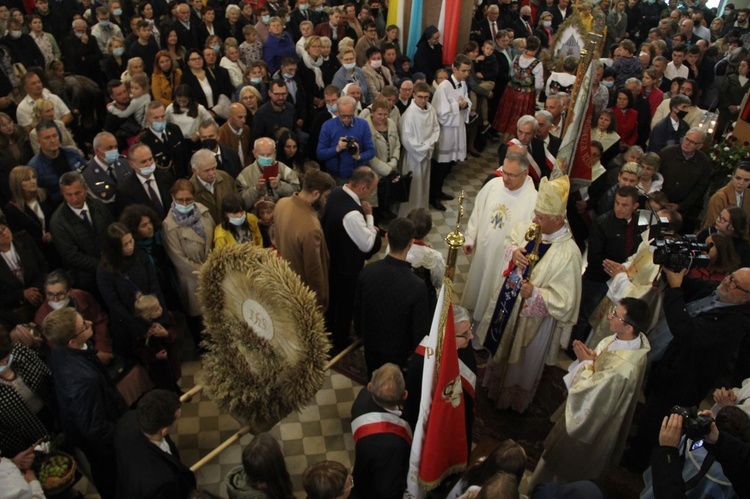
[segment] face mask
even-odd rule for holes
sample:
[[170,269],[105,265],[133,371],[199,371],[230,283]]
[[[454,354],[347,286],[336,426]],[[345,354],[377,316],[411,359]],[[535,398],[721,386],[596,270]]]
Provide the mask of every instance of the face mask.
[[166,128],[167,122],[166,124],[166,120],[161,122],[153,122],[152,125],[153,130],[159,133],[163,132]]
[[300,11],[304,11],[308,10],[309,6],[310,5],[304,4],[298,6]]
[[531,20],[531,16],[529,15],[523,15],[521,16],[523,20],[528,22],[529,21]]
[[0,374],[1,374],[7,371],[11,366],[13,359],[13,354],[10,354],[8,358],[7,364],[3,366],[0,366]]
[[373,60],[369,62],[372,68],[377,70],[377,69],[381,68],[382,64],[382,60]]
[[240,226],[244,224],[247,218],[246,214],[243,214],[243,216],[238,218],[233,217],[229,217],[229,223],[235,226]]
[[140,169],[140,174],[143,176],[147,176],[151,175],[155,172],[156,168],[155,162],[154,164],[153,162],[150,166],[144,167]]
[[293,79],[295,75],[295,73],[283,73],[283,78],[286,79]]
[[258,156],[257,160],[259,165],[262,167],[268,167],[272,165],[274,160],[273,161],[273,157],[259,156]]
[[111,23],[107,20],[103,20],[99,21],[100,26],[104,27],[108,27],[110,24]]
[[552,22],[550,21],[543,21],[542,23],[544,27],[551,27]]
[[323,12],[324,8],[321,6],[322,7],[317,7],[313,10],[316,12]]
[[265,15],[261,17],[263,24],[268,24],[270,20],[270,16],[269,15]]
[[10,34],[13,39],[17,39],[21,37],[22,33],[22,31],[18,30],[13,30],[15,31],[11,31]]
[[219,53],[221,46],[219,45],[212,45],[211,47],[215,52]]
[[602,81],[601,84],[607,88],[613,88],[614,84],[614,82],[608,81]]
[[380,9],[371,9],[371,14],[374,16],[378,14],[379,10]]
[[112,12],[114,16],[118,16],[122,15],[122,9],[116,9],[112,11]]
[[679,120],[684,120],[688,113],[688,111],[680,110],[682,111],[677,111],[677,113],[676,113]]
[[212,151],[216,149],[218,143],[216,139],[212,139],[208,138],[210,139],[202,139],[201,142],[203,149],[207,149]]
[[356,65],[356,63],[344,63],[343,66],[346,70],[353,70]]
[[105,161],[110,164],[116,162],[119,157],[119,152],[116,148],[115,150],[110,150],[105,152]]
[[175,203],[174,205],[176,210],[180,213],[183,214],[187,214],[191,212],[193,210],[195,203],[191,203],[188,205],[183,205]]
[[337,112],[337,107],[338,107],[337,103],[332,104],[334,105],[326,105],[327,110],[331,113],[334,114]]
[[113,55],[119,57],[123,55],[124,53],[124,48],[114,48],[113,51]]
[[49,306],[54,310],[58,310],[63,308],[67,306],[69,304],[70,300],[69,298],[65,298],[65,299],[53,302],[51,301],[48,302]]

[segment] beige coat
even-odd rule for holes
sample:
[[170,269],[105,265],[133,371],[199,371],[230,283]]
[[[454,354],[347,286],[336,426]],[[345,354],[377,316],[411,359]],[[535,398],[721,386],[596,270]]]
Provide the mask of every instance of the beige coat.
[[[367,165],[382,178],[393,172],[398,173],[401,145],[397,127],[390,118],[387,120],[388,130],[388,142],[374,127],[369,115],[366,120],[370,128],[375,149],[375,156],[367,162]],[[367,200],[374,207],[379,207],[376,189]],[[390,158],[389,155],[389,145],[390,147]]]
[[234,181],[230,175],[223,171],[217,169],[213,195],[202,183],[194,173],[190,179],[190,183],[195,187],[195,201],[207,207],[214,221],[218,225],[223,221],[221,211],[221,203],[224,198],[235,191]]
[[[734,188],[731,181],[729,183],[714,193],[709,200],[704,224],[703,228],[709,227],[713,225],[721,211],[725,209],[736,205],[736,196]],[[741,209],[750,219],[750,189],[746,188],[743,195]]]
[[380,94],[384,86],[388,85],[392,85],[392,77],[389,69],[385,66],[381,66],[382,75],[374,70],[369,64],[365,64],[362,68],[369,90],[373,100]]
[[180,290],[181,301],[184,309],[189,316],[197,316],[203,314],[197,296],[198,272],[211,250],[215,224],[208,208],[197,202],[195,207],[201,211],[201,219],[206,235],[205,239],[189,227],[181,227],[177,223],[170,209],[162,227],[165,249],[175,267]]

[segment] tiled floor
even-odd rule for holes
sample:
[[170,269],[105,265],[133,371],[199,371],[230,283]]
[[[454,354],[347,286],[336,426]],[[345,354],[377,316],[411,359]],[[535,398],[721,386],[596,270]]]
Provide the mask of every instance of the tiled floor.
[[[298,413],[293,413],[269,431],[282,445],[288,469],[292,477],[295,493],[299,497],[305,497],[302,487],[301,474],[308,465],[326,459],[340,461],[346,466],[352,466],[354,456],[350,422],[350,410],[352,402],[362,387],[340,374],[329,371],[323,386],[309,406]],[[198,395],[192,402],[184,404],[176,433],[172,437],[179,449],[183,462],[192,465],[233,434],[241,425],[229,415],[220,414],[214,402]],[[465,215],[460,224],[464,232],[473,207],[473,202],[487,174],[496,167],[495,152],[498,143],[491,143],[483,156],[458,164],[446,182],[445,190],[454,194],[457,198],[462,188],[466,194],[463,203]],[[231,446],[210,463],[202,467],[196,474],[199,487],[222,497],[227,497],[223,479],[228,471],[241,463],[242,448],[251,440],[252,435],[244,435],[239,441]],[[445,236],[453,230],[456,220],[458,202],[454,200],[443,203],[448,207],[446,212],[433,211],[433,230],[428,239],[432,246],[447,255]],[[460,251],[456,263],[455,290],[457,298],[461,295],[470,264],[465,255]],[[185,391],[194,385],[194,377],[200,368],[198,360],[183,363],[183,377],[180,384]],[[77,488],[86,492],[86,498],[99,497],[82,479]],[[374,259],[382,257],[385,248]]]

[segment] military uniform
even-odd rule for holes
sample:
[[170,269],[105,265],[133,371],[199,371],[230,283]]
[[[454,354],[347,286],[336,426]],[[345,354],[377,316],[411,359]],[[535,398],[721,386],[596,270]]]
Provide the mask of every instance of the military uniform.
[[105,166],[105,164],[95,157],[88,161],[81,171],[90,192],[95,197],[107,205],[114,203],[117,186],[121,182],[132,173],[126,157],[121,156],[111,165]]

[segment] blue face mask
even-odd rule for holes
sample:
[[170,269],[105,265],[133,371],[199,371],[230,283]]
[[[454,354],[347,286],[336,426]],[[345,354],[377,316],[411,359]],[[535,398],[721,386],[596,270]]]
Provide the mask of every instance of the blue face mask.
[[262,81],[262,77],[251,77],[250,80],[252,84],[260,84]]
[[258,156],[257,160],[259,165],[262,167],[268,167],[272,165],[274,161],[273,157],[259,156]]
[[302,11],[306,11],[309,7],[309,5],[307,4],[303,4],[299,5],[299,10]]
[[119,151],[116,149],[112,150],[110,150],[105,152],[105,161],[110,164],[113,163],[119,159]]
[[339,104],[335,103],[332,105],[326,105],[327,110],[331,113],[334,114],[337,112],[338,105]]
[[147,176],[151,175],[155,172],[156,168],[156,164],[152,164],[149,166],[140,168],[140,172],[141,176]]
[[215,52],[219,53],[221,46],[219,45],[212,45],[211,47]]
[[195,203],[191,203],[187,205],[184,205],[176,203],[174,205],[176,210],[180,213],[183,214],[187,214],[191,212],[194,209]]
[[112,11],[112,13],[114,16],[118,16],[122,15],[122,9],[116,9]]
[[283,77],[286,79],[293,79],[295,75],[294,73],[288,74],[290,73],[283,73]]
[[344,63],[343,66],[346,70],[351,70],[355,68],[356,64],[357,63]]
[[608,81],[602,81],[601,84],[607,88],[611,88],[614,87],[614,82]]
[[268,24],[270,20],[270,16],[268,15],[263,15],[261,19],[264,24]]
[[159,133],[163,132],[166,128],[166,124],[167,125],[166,121],[161,121],[163,122],[154,122],[152,123],[152,127],[155,132]]
[[10,369],[13,359],[13,354],[10,354],[8,358],[7,364],[3,366],[0,366],[0,374],[6,373],[5,372],[9,369]]
[[103,27],[108,27],[110,24],[111,23],[107,20],[102,20],[98,23]]
[[113,55],[119,57],[123,55],[124,53],[124,48],[120,47],[118,48],[114,48],[113,51]]
[[314,8],[314,11],[319,12],[323,12],[324,8],[322,6]]
[[240,226],[244,224],[248,215],[244,214],[242,216],[237,218],[233,217],[229,217],[229,223],[235,226]]

